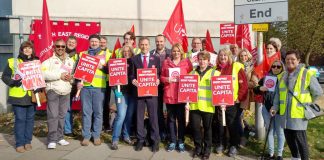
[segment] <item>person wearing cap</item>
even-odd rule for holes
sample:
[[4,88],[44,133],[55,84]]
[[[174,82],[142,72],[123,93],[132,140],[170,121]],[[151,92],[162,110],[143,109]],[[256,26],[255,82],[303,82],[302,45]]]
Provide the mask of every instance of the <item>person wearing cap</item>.
[[91,83],[84,82],[84,83],[78,82],[78,89],[81,89],[82,118],[82,132],[83,140],[81,143],[82,146],[88,146],[92,136],[95,145],[101,145],[100,134],[102,130],[103,110],[107,81],[107,63],[110,57],[111,56],[102,51],[99,45],[100,39],[99,35],[94,34],[89,37],[89,41],[90,45],[88,50],[79,53],[81,58],[82,54],[87,54],[98,57],[101,60],[97,68],[93,79]]

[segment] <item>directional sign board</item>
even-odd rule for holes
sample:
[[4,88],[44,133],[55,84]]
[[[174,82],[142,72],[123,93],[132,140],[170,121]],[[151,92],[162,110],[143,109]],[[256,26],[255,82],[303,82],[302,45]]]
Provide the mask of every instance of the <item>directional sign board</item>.
[[235,0],[235,24],[243,24],[258,23],[271,22],[284,21],[288,21],[288,0]]

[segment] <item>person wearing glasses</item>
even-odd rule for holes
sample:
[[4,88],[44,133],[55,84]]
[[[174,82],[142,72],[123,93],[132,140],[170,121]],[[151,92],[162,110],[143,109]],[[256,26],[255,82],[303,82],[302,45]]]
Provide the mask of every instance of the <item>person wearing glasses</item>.
[[305,160],[309,160],[309,153],[308,148],[306,131],[307,129],[308,121],[305,117],[305,112],[304,105],[308,105],[316,101],[319,97],[323,95],[323,91],[321,87],[314,74],[314,72],[305,68],[304,64],[300,64],[301,57],[299,51],[287,51],[285,58],[285,63],[286,69],[283,73],[278,75],[278,83],[277,88],[275,94],[273,105],[270,110],[271,116],[275,116],[278,112],[280,116],[280,123],[284,130],[285,138],[291,152],[292,160],[296,160],[298,159]]
[[201,38],[197,37],[194,37],[192,40],[191,46],[192,48],[188,53],[184,54],[184,58],[188,58],[190,59],[193,57],[191,57],[193,53],[197,53],[201,51],[202,49],[202,42]]
[[66,52],[66,42],[62,39],[57,39],[54,44],[54,52],[53,56],[46,60],[42,64],[42,69],[44,78],[46,83],[47,103],[47,117],[48,133],[47,140],[48,144],[47,149],[55,149],[57,143],[63,146],[67,145],[70,143],[64,139],[64,133],[65,116],[70,105],[70,94],[72,86],[71,84],[72,80],[71,72],[74,66],[74,61],[70,58]]
[[[31,91],[25,91],[22,86],[22,78],[19,76],[15,78],[15,69],[17,69],[17,66],[15,66],[15,58],[10,58],[6,67],[4,70],[1,78],[4,83],[9,86],[9,90],[8,103],[12,104],[13,110],[15,116],[14,127],[14,131],[16,152],[21,153],[32,150],[31,140],[32,141],[34,122],[35,109],[35,105],[32,101],[31,95]],[[26,41],[21,44],[19,51],[19,54],[16,60],[16,64],[29,61],[38,60],[38,57],[35,56],[35,52],[32,42]]]
[[[278,114],[275,115],[272,121],[270,121],[271,117],[270,113],[270,109],[273,105],[274,98],[275,92],[271,91],[269,91],[267,87],[264,86],[264,82],[265,78],[262,78],[254,89],[254,92],[259,95],[263,95],[263,101],[262,114],[265,124],[266,127],[269,133],[268,137],[268,153],[265,158],[272,159],[282,160],[284,158],[282,157],[284,146],[285,140],[284,133],[283,129],[280,124],[280,115]],[[277,60],[272,63],[271,68],[267,75],[267,76],[271,76],[275,77],[284,71],[284,65],[282,61]],[[274,146],[274,141],[275,143],[274,136],[277,135],[277,157],[275,157],[274,152],[275,147]],[[278,81],[275,83],[278,84]]]

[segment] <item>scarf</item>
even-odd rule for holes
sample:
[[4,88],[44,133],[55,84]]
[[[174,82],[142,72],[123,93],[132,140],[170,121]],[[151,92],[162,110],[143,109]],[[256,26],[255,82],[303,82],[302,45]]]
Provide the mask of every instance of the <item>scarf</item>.
[[88,51],[89,55],[95,56],[100,50],[101,52],[101,48],[99,47],[95,49],[89,48]]

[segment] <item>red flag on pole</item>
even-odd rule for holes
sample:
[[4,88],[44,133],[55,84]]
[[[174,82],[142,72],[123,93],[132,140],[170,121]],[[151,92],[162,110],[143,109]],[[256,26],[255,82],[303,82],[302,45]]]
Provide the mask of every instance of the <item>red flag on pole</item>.
[[210,35],[209,30],[207,30],[206,35],[206,40],[205,38],[206,42],[206,48],[205,49],[210,52],[213,53],[214,53],[215,50],[214,49]]
[[116,58],[116,50],[122,47],[120,42],[119,39],[120,38],[117,38],[114,48],[111,58],[114,59]]
[[236,44],[241,48],[245,48],[249,50],[251,53],[252,49],[252,46],[251,39],[250,35],[249,24],[241,24],[237,26],[236,37]]
[[[134,33],[135,36],[135,31],[134,24],[133,24],[130,30],[130,31]],[[135,48],[136,48],[136,37],[132,47]]]
[[264,45],[263,48],[263,61],[259,64],[255,63],[255,65],[254,70],[256,74],[259,79],[263,78],[268,72],[270,69],[270,65],[267,55],[266,50]]
[[186,33],[186,29],[184,19],[184,15],[182,5],[182,0],[179,0],[168,22],[163,32],[163,33],[171,44],[172,45],[176,43],[181,43],[184,50],[186,53],[188,50],[188,39]]
[[52,46],[53,48],[53,42],[51,29],[51,25],[49,17],[47,5],[46,0],[43,0],[43,4],[42,19],[42,27],[41,25],[42,30],[41,35],[40,52],[35,54],[40,58],[41,63],[42,62],[44,61],[53,55]]

